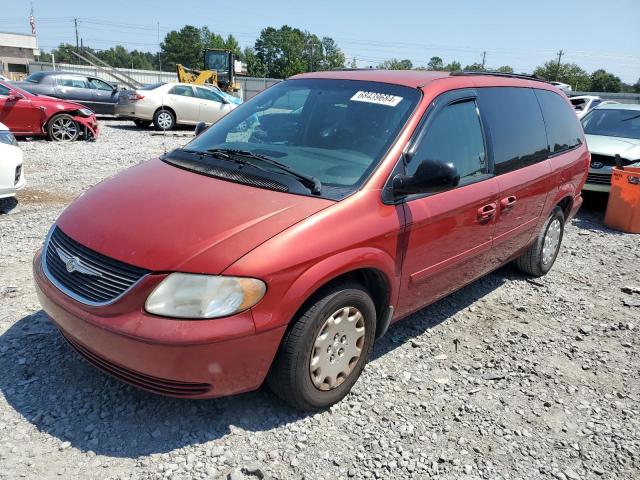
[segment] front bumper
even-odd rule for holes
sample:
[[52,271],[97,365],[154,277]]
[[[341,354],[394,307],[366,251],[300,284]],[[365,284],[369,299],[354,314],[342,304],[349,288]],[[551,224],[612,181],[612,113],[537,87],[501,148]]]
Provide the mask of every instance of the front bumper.
[[[3,163],[0,166],[0,198],[15,197],[16,192],[26,186],[26,178],[24,172],[24,167],[21,155],[15,159],[10,158],[2,158]],[[16,183],[16,172],[19,172],[19,175]]]
[[209,398],[229,395],[257,389],[263,382],[272,362],[286,327],[282,327],[256,334],[250,311],[225,318],[212,320],[178,320],[149,315],[140,308],[132,308],[134,304],[142,305],[146,297],[158,282],[157,278],[144,281],[117,302],[107,307],[90,307],[79,304],[56,288],[46,277],[41,265],[41,251],[34,258],[33,270],[37,293],[44,310],[70,344],[88,361],[112,376],[143,389],[168,396],[187,398]]
[[84,131],[84,136],[85,140],[97,140],[99,133],[99,128],[97,120],[94,114],[89,117],[85,117],[78,115],[73,117],[75,121],[80,124]]
[[590,168],[588,174],[585,185],[583,186],[583,190],[601,192],[609,192],[611,188],[612,167],[603,167],[605,168],[596,169]]

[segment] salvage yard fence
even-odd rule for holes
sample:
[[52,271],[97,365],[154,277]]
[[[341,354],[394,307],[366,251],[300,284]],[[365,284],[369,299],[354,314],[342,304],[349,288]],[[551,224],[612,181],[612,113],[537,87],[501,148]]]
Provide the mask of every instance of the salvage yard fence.
[[[148,84],[164,82],[173,82],[177,81],[177,75],[175,71],[170,72],[120,68],[114,68],[115,71],[125,74],[142,84]],[[282,80],[271,78],[243,77],[235,77],[241,86],[242,99],[246,100],[254,96],[258,93],[270,86]],[[98,68],[87,65],[60,63],[55,63],[55,70],[82,74],[102,79],[112,84],[120,86],[111,75]],[[31,62],[29,65],[29,74],[40,71],[49,71],[54,70],[53,64],[48,62]]]

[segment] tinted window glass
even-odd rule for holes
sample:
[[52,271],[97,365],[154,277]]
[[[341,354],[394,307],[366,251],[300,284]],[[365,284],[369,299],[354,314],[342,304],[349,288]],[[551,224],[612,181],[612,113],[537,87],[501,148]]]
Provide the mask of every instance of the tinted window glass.
[[39,83],[45,76],[45,72],[37,72],[28,76],[26,79],[27,82],[35,83]]
[[176,85],[170,90],[170,94],[183,96],[192,97],[194,96],[193,91],[193,90],[190,86]]
[[511,87],[478,88],[479,95],[480,109],[487,122],[493,150],[494,170],[497,175],[502,174],[531,165],[545,159],[548,155],[545,126],[538,102],[532,89]]
[[583,118],[582,123],[586,134],[627,138],[640,139],[640,110],[628,109],[609,109],[603,106],[603,108],[591,111]]
[[0,95],[4,96],[8,96],[10,91],[10,89],[9,88],[4,86],[5,85],[0,85]]
[[211,90],[206,88],[196,87],[196,96],[199,98],[203,99],[217,102],[221,103],[222,101],[221,97],[217,94]]
[[89,81],[91,88],[96,89],[108,91],[113,91],[113,87],[109,84],[101,80],[93,78],[90,78]]
[[155,83],[146,85],[138,89],[141,90],[153,90],[163,85],[165,85],[165,82],[161,82],[159,83]]
[[78,88],[88,88],[88,85],[84,77],[57,77],[57,84],[61,86],[67,87]]
[[471,100],[461,102],[452,104],[444,108],[427,127],[427,131],[414,153],[407,169],[408,175],[413,175],[421,161],[426,159],[441,160],[454,163],[460,175],[461,181],[487,173],[484,141],[479,116],[475,102]]
[[535,90],[535,93],[538,98],[543,114],[546,127],[549,149],[552,154],[561,152],[575,147],[581,144],[583,135],[580,123],[571,107],[558,94],[545,90]]

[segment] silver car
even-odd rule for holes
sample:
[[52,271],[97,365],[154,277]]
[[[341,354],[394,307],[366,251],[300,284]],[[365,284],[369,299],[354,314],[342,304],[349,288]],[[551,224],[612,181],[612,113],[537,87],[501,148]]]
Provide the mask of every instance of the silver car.
[[584,190],[610,192],[612,170],[615,165],[615,155],[619,154],[624,165],[626,166],[640,162],[640,105],[624,104],[604,104],[590,111],[582,120],[586,140],[591,156],[591,162]]
[[152,122],[157,130],[170,130],[179,124],[186,125],[195,125],[202,121],[209,125],[214,123],[238,106],[212,88],[203,86],[174,82],[150,85],[136,90],[121,92],[115,112],[118,117],[132,119],[139,127],[148,127]]

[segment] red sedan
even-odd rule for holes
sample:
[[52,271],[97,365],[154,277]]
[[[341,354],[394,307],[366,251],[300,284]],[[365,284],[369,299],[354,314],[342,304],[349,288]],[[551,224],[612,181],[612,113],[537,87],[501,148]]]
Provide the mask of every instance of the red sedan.
[[98,125],[94,112],[78,104],[54,98],[32,94],[4,81],[0,81],[0,122],[5,124],[15,136],[43,136],[56,141],[71,141],[79,139],[92,140],[98,136]]

